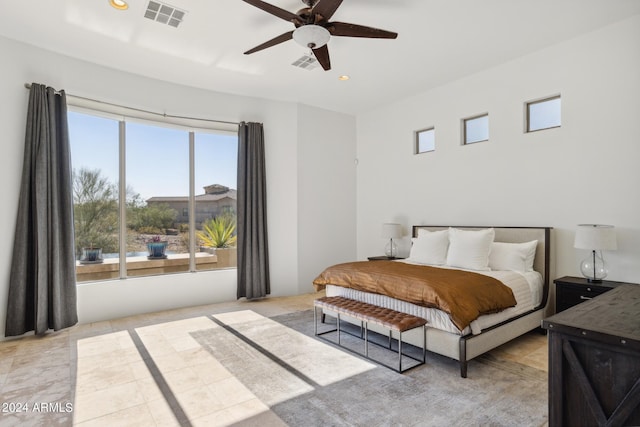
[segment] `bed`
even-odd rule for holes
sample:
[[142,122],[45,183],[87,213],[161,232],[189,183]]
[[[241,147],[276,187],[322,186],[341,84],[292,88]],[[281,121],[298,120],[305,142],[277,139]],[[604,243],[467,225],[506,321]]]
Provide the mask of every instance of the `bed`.
[[[540,327],[542,319],[548,316],[551,266],[551,227],[503,227],[429,226],[421,225],[413,227],[413,240],[410,257],[405,260],[391,261],[366,261],[354,264],[359,268],[375,268],[371,282],[378,282],[378,270],[385,268],[382,262],[393,268],[394,284],[381,288],[371,288],[366,278],[368,273],[354,272],[346,285],[335,275],[327,274],[334,266],[327,269],[313,281],[317,290],[324,288],[327,296],[340,296],[425,318],[427,322],[427,350],[459,361],[461,377],[467,377],[468,361],[525,333]],[[412,278],[400,275],[405,270],[412,272],[419,270],[426,275],[428,271],[459,270],[461,275],[469,272],[488,281],[497,281],[509,288],[515,302],[505,303],[500,308],[484,307],[476,317],[467,322],[463,322],[451,312],[457,301],[438,309],[434,304],[411,297]],[[403,341],[421,347],[422,339],[421,333],[403,334]],[[387,289],[402,287],[402,292],[388,293]],[[401,267],[391,263],[404,263],[409,265]],[[424,291],[412,293],[422,295]]]

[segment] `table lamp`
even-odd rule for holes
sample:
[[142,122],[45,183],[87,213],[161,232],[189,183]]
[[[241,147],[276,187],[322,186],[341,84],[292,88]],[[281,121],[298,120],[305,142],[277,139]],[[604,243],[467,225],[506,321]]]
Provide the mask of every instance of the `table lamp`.
[[580,266],[582,274],[591,282],[599,283],[607,276],[608,271],[602,255],[602,250],[617,250],[617,244],[614,226],[610,225],[590,224],[579,224],[575,236],[574,247],[580,249],[587,249],[593,251],[590,255],[582,261]]
[[382,237],[390,240],[385,246],[385,256],[394,258],[397,254],[397,247],[393,239],[402,237],[402,228],[401,224],[393,223],[384,223],[382,226]]

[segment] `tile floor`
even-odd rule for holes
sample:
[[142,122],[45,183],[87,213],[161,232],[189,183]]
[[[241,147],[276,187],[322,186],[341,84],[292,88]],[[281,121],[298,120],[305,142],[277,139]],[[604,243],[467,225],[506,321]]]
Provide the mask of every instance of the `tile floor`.
[[[255,302],[233,302],[166,311],[77,326],[41,337],[32,336],[0,343],[0,426],[72,425],[85,426],[175,426],[180,425],[207,426],[240,423],[250,417],[253,425],[278,426],[285,425],[272,411],[225,368],[219,356],[215,357],[198,343],[198,331],[220,328],[215,317],[241,316],[248,310],[266,317],[311,309],[313,300],[321,294],[309,294],[301,296],[273,298]],[[530,333],[492,351],[495,356],[545,370],[547,366],[547,345],[545,335]],[[233,349],[229,349],[229,357],[233,357]]]

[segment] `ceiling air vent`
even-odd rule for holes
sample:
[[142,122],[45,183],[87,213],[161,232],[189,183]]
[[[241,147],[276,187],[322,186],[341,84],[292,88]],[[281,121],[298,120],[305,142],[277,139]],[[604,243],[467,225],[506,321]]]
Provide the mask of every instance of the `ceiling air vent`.
[[303,56],[292,63],[293,66],[308,70],[311,70],[317,68],[319,64],[315,57],[310,55],[303,55]]
[[156,1],[151,0],[148,4],[144,17],[158,22],[164,24],[177,28],[183,20],[186,13],[186,11],[180,10],[170,5]]

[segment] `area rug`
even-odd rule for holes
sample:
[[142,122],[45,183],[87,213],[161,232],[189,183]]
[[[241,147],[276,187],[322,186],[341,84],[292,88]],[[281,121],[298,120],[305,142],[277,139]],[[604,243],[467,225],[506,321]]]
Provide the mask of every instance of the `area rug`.
[[[314,337],[313,311],[309,310],[268,318],[263,317],[251,311],[215,315],[210,318],[221,327],[192,333],[193,337],[287,425],[294,426],[544,426],[547,421],[547,376],[546,372],[488,355],[470,361],[468,379],[460,378],[458,362],[427,352],[427,363],[401,374]],[[343,340],[347,345],[362,346],[361,341],[345,334]],[[386,350],[376,350],[374,356],[398,358]]]

